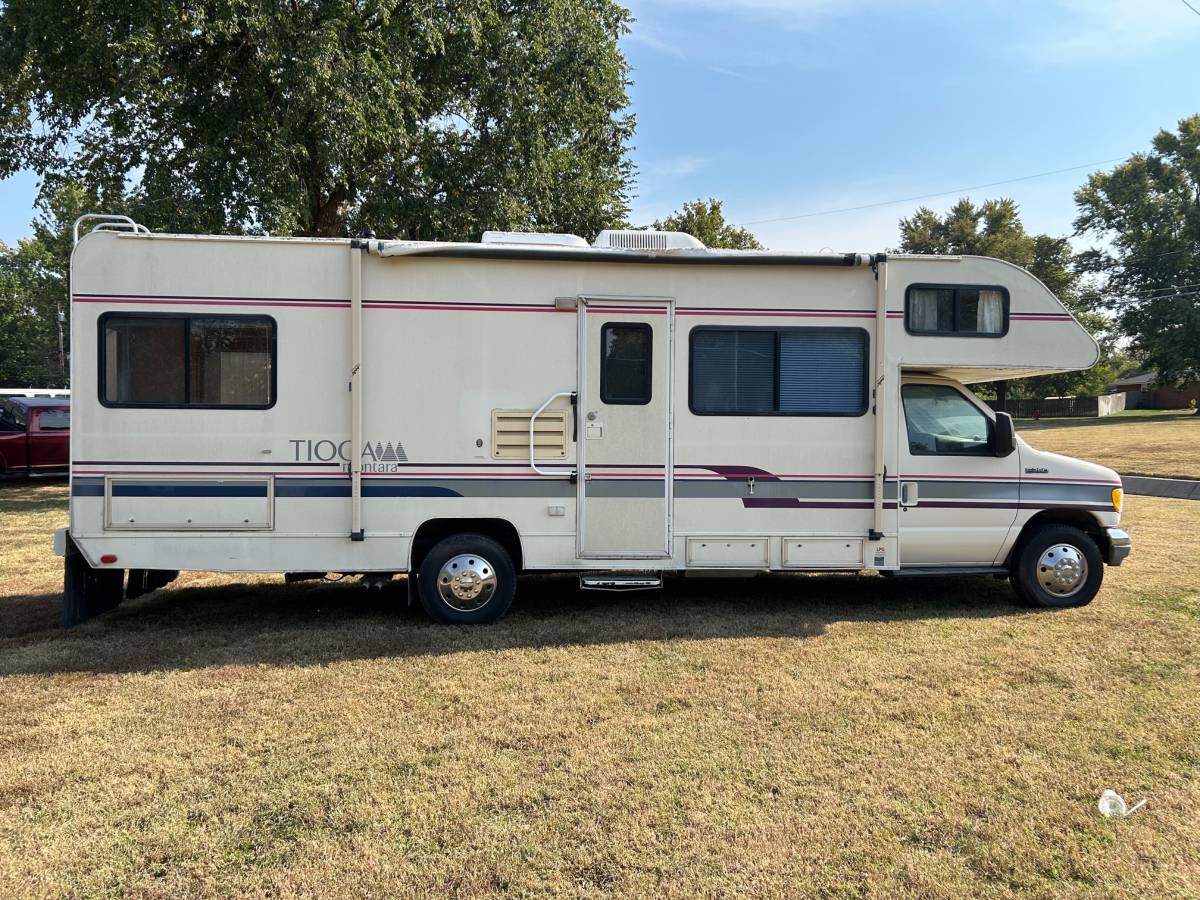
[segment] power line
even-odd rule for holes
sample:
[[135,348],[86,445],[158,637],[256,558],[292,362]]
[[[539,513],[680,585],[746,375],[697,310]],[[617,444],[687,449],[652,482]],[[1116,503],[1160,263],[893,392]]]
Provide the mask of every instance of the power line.
[[1199,16],[1200,16],[1200,9],[1194,6],[1187,0],[1181,0],[1182,3]]
[[1119,161],[1126,157],[1117,157],[1074,166],[976,185],[921,195],[878,202],[843,208],[817,211],[793,215],[751,221],[739,223],[743,226],[755,225],[822,216],[911,202],[1019,182],[1070,172]]

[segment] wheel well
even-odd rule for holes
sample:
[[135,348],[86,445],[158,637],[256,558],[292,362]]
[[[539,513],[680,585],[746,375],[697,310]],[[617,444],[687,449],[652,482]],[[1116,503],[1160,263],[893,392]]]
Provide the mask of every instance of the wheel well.
[[509,554],[518,573],[523,567],[523,559],[519,534],[514,526],[506,520],[495,518],[446,518],[428,520],[419,527],[413,538],[410,554],[410,572],[417,572],[429,551],[441,540],[452,535],[462,533],[473,533],[482,534],[496,540]]
[[1037,527],[1051,524],[1072,526],[1083,531],[1093,539],[1099,548],[1103,558],[1107,559],[1110,548],[1106,531],[1093,515],[1085,510],[1061,508],[1040,511],[1026,522],[1018,538],[1010,552],[1006,564],[1010,565],[1014,556],[1018,553],[1028,535]]

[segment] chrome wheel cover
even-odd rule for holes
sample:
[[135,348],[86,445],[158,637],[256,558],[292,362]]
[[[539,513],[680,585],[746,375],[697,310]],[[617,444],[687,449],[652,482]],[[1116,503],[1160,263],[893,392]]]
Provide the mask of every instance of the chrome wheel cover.
[[476,611],[482,607],[494,596],[497,585],[495,569],[489,561],[477,554],[461,554],[450,559],[442,567],[437,578],[437,587],[441,598],[446,605],[457,611],[467,613]]
[[1063,598],[1071,597],[1082,589],[1088,577],[1088,566],[1086,558],[1080,550],[1072,545],[1059,543],[1052,545],[1044,550],[1037,562],[1036,579],[1043,589],[1053,596]]

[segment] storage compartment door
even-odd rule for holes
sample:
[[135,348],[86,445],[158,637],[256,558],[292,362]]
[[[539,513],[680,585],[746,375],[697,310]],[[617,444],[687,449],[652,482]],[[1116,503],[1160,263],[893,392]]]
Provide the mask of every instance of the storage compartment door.
[[106,529],[180,531],[203,530],[209,531],[270,530],[273,526],[273,478],[260,476],[185,479],[162,477],[109,477],[105,481]]

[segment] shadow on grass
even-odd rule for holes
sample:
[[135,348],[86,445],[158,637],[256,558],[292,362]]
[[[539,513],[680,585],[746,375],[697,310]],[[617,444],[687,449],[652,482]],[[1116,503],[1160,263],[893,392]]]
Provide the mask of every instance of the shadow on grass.
[[262,584],[165,588],[74,629],[59,626],[60,595],[12,596],[0,602],[0,674],[44,674],[60,672],[135,672],[185,670],[224,665],[317,665],[345,660],[609,644],[644,641],[815,637],[834,622],[980,618],[1023,614],[1007,584],[990,578],[898,579],[848,575],[777,575],[743,579],[669,578],[663,591],[622,593],[580,592],[575,575],[523,577],[511,615],[492,627],[440,626],[429,621],[419,606],[408,608],[403,580],[381,591],[367,591],[355,584]]

